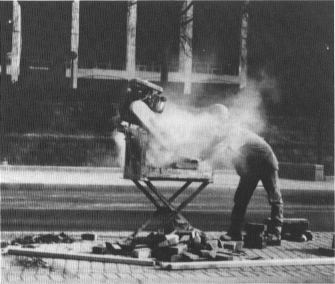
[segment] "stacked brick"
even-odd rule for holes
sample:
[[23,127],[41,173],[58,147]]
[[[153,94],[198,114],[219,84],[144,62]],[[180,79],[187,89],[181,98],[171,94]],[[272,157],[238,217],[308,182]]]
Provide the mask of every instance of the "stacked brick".
[[224,242],[219,239],[210,239],[202,232],[197,230],[187,231],[180,230],[167,235],[153,232],[145,237],[139,237],[132,239],[121,239],[110,242],[106,242],[106,246],[93,246],[93,253],[100,254],[108,254],[119,255],[142,259],[147,258],[153,258],[159,261],[177,262],[200,261],[223,261],[234,260],[234,257],[243,256],[244,252],[242,250],[243,242]]

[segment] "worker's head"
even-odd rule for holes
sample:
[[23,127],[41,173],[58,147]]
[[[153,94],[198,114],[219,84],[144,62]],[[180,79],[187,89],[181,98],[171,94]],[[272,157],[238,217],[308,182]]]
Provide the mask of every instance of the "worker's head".
[[222,121],[226,121],[229,117],[229,112],[227,107],[221,104],[213,104],[215,105],[211,106],[209,110],[211,114],[212,114],[218,117],[218,119]]

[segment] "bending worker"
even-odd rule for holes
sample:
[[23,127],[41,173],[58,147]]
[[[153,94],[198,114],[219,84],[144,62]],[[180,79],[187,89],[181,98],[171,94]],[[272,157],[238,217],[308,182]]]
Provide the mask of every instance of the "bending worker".
[[[224,132],[220,131],[223,135],[220,140],[219,144],[215,146],[212,153],[218,159],[229,159],[232,163],[240,179],[234,198],[234,204],[231,215],[231,221],[228,233],[222,237],[226,240],[242,240],[242,236],[241,232],[248,204],[259,181],[261,181],[267,193],[269,203],[271,207],[271,220],[270,231],[274,236],[272,237],[280,240],[283,222],[283,201],[279,186],[278,170],[279,170],[277,159],[271,147],[266,142],[266,141],[256,134],[246,129],[224,122]],[[223,108],[224,120],[228,122],[227,115],[227,109],[222,105],[215,106]]]

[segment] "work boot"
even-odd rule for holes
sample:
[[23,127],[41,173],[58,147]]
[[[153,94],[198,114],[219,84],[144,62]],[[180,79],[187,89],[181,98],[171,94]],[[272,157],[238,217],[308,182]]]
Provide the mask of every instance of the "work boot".
[[268,233],[266,242],[268,246],[280,246],[281,244],[281,234],[282,228],[278,226],[273,229],[273,233]]
[[272,234],[268,234],[266,241],[266,244],[269,246],[280,246],[281,244],[281,235]]
[[228,232],[220,237],[220,240],[225,241],[242,241],[243,239],[243,237],[241,231],[233,231],[229,230]]

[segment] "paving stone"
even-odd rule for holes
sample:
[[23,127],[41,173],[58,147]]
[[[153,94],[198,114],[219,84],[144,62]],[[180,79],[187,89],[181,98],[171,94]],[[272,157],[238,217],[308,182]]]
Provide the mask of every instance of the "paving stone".
[[188,279],[194,277],[196,277],[195,274],[189,273],[191,274],[184,274],[185,271],[173,271],[173,277],[176,279]]
[[306,277],[311,277],[312,274],[313,276],[313,273],[309,271],[306,271],[305,269],[302,269],[295,271],[301,275],[301,276]]
[[120,277],[116,274],[115,273],[111,274],[105,273],[104,276],[105,276],[107,280],[111,280],[116,281],[120,280]]
[[[267,254],[263,251],[265,250],[257,249],[251,249],[249,250],[252,255],[254,255],[262,257],[265,259],[270,259],[271,257]],[[249,253],[248,255],[250,255]]]
[[141,273],[132,273],[131,276],[132,278],[141,280],[148,279],[148,278],[145,274]]
[[333,271],[334,271],[334,265],[324,265],[325,268],[330,270]]
[[229,272],[232,276],[239,277],[243,277],[243,273],[242,275],[240,271],[229,271]]
[[51,281],[51,279],[49,275],[44,275],[38,274],[40,275],[35,275],[36,281],[38,283],[46,283]]
[[267,270],[263,270],[265,271],[261,272],[268,276],[278,276],[277,271],[275,272],[271,269],[272,270],[269,269]]
[[23,266],[12,265],[8,267],[7,270],[8,273],[13,274],[21,275],[25,269]]
[[49,275],[49,276],[52,281],[59,282],[64,282],[64,278],[65,279],[63,275],[62,274],[58,274],[54,272],[51,272]]
[[118,277],[117,274],[117,267],[115,263],[104,263],[103,266],[103,273],[106,275],[116,275],[116,279]]
[[13,274],[9,274],[6,276],[6,280],[9,282],[22,282],[22,280],[20,276],[21,275]]
[[122,273],[117,273],[120,278],[123,279],[131,279],[132,278],[131,273],[121,272]]
[[327,276],[335,276],[334,272],[326,271],[319,271],[319,273]]
[[89,275],[93,281],[97,281],[101,282],[103,280],[107,280],[107,278],[104,274],[100,273],[93,273],[95,272],[92,273]]
[[78,264],[78,275],[85,274],[90,274],[92,273],[92,269],[91,262],[85,261],[79,261]]
[[264,267],[258,266],[254,266],[256,267],[252,267],[250,268],[254,271],[263,271],[264,269]]
[[67,260],[65,265],[64,274],[75,275],[77,275],[79,270],[79,262],[75,260]]
[[269,246],[267,249],[268,252],[271,252],[272,256],[273,254],[274,259],[275,257],[283,259],[287,259],[288,257],[288,255],[284,252],[280,250],[275,247],[273,247]]
[[92,273],[103,273],[104,271],[104,264],[101,262],[91,262],[91,265]]
[[319,269],[317,267],[313,266],[305,266],[305,270],[306,268],[307,270],[312,272],[319,271]]
[[253,273],[249,271],[241,271],[240,273],[244,275],[246,277],[255,277],[256,276],[255,273]]
[[232,277],[232,273],[231,275],[228,271],[222,270],[218,270],[220,271],[216,271],[217,274],[222,277]]
[[314,267],[320,271],[321,271],[325,270],[325,266],[323,265],[314,265]]
[[131,273],[131,270],[130,265],[125,264],[121,264],[117,263],[116,265],[117,269],[117,272],[120,273]]
[[298,267],[291,265],[287,266],[282,266],[282,269],[290,271],[294,271],[298,269],[296,268]]
[[[47,269],[42,268],[29,270],[25,269],[22,275],[25,281],[32,283],[46,283],[54,281],[80,283],[80,280],[105,283],[117,282],[119,280],[145,282],[145,280],[160,282],[173,282],[173,278],[180,281],[184,279],[190,282],[193,280],[198,283],[202,279],[206,282],[214,279],[219,281],[220,277],[226,283],[239,281],[244,282],[248,279],[252,283],[266,280],[284,282],[288,279],[313,282],[320,281],[330,282],[335,279],[334,270],[334,265],[285,266],[257,267],[250,267],[223,269],[213,269],[189,271],[163,271],[156,268],[121,264],[106,264],[83,261],[66,260],[54,260],[55,271],[51,272]],[[265,259],[321,257],[315,254],[309,253],[318,249],[321,245],[325,246],[325,242],[328,241],[331,247],[332,234],[328,233],[322,234],[317,234],[313,232],[314,236],[313,241],[303,243],[284,241],[280,247],[271,247],[261,250],[252,250],[244,249],[248,256],[261,256]],[[17,256],[3,256],[2,267],[2,279],[6,279],[6,276],[12,277],[14,281],[22,282],[19,278],[22,271],[22,267],[16,264]],[[76,273],[82,276],[78,279],[75,277]],[[81,244],[83,250],[88,249]],[[73,242],[72,246],[79,246]],[[14,270],[16,274],[12,274]]]
[[288,271],[284,271],[289,275],[290,275],[294,277],[300,278],[302,276],[300,274],[295,271],[291,270],[286,270]]
[[22,272],[21,277],[24,282],[33,283],[37,280],[36,279],[35,277],[37,269],[24,269],[23,274]]
[[207,269],[209,270],[204,270],[203,273],[212,278],[218,277],[218,275],[215,270],[214,272],[212,269]]
[[171,273],[165,271],[161,271],[160,270],[156,271],[156,276],[157,274],[158,278],[163,279],[172,279]]
[[146,276],[149,280],[156,279],[154,280],[159,279],[161,278],[157,275],[158,274],[153,272],[151,273],[145,273]]

